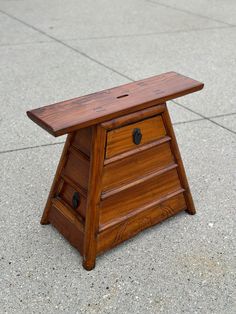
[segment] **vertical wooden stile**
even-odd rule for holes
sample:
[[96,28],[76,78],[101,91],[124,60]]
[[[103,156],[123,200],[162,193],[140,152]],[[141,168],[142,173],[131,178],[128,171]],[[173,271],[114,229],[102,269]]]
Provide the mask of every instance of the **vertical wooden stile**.
[[101,182],[105,151],[106,133],[105,129],[99,124],[93,127],[92,134],[91,154],[89,180],[88,189],[87,204],[85,226],[85,233],[83,255],[83,265],[85,269],[90,270],[94,268],[95,264],[97,249],[97,237],[99,225],[99,208],[101,189]]

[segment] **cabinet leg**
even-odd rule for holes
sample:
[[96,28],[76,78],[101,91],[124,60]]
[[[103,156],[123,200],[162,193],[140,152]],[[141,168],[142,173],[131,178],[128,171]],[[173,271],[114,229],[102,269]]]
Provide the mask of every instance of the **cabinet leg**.
[[177,171],[178,171],[179,178],[182,185],[185,190],[184,194],[186,202],[187,207],[186,212],[192,215],[194,215],[196,212],[194,204],[190,190],[185,171],[180,152],[178,146],[174,131],[170,117],[168,112],[168,108],[166,107],[163,114],[163,118],[168,135],[171,137],[171,148],[174,156],[178,165]]
[[40,222],[42,225],[46,225],[50,223],[48,219],[49,213],[51,206],[51,200],[54,196],[55,192],[57,188],[61,173],[66,161],[67,152],[71,142],[73,135],[73,133],[69,133],[67,137],[63,150],[58,166],[56,172],[51,188],[43,214]]
[[92,259],[91,258],[89,259],[83,259],[83,264],[84,270],[85,268],[88,272],[89,271],[95,268],[96,258],[96,257]]
[[85,224],[85,232],[83,252],[84,261],[83,262],[83,266],[86,270],[90,270],[94,268],[95,264],[97,249],[97,237],[99,226],[99,206],[101,191],[101,181],[103,168],[105,147],[106,135],[105,129],[99,125],[93,126],[90,162],[90,168],[88,190],[87,202]]
[[46,225],[50,224],[49,220],[47,218],[49,212],[47,212],[47,215],[42,215],[40,222],[41,225]]
[[186,212],[191,215],[195,215],[196,213],[196,212],[195,208],[190,208],[192,209],[186,209]]

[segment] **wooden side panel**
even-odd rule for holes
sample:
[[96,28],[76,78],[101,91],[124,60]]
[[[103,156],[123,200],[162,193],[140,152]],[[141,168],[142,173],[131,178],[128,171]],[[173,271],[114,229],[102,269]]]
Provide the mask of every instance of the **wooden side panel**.
[[166,110],[162,113],[164,123],[167,130],[168,135],[172,138],[171,143],[171,148],[176,161],[178,165],[178,173],[180,181],[182,185],[185,190],[184,195],[186,200],[187,206],[187,212],[190,214],[194,215],[196,212],[195,206],[192,197],[190,189],[186,175],[183,163],[179,149],[170,117],[167,106],[166,105]]
[[88,128],[81,129],[75,132],[74,139],[73,137],[72,145],[79,149],[81,151],[88,156],[90,156],[91,145],[92,135],[92,128],[90,127],[86,127]]
[[181,211],[186,209],[186,205],[184,197],[182,193],[168,200],[163,202],[156,206],[142,212],[141,212],[134,217],[132,217],[119,224],[118,224],[111,228],[105,230],[98,235],[98,254],[130,238],[138,233],[143,230],[166,219],[171,216]]
[[74,224],[54,206],[52,206],[49,213],[49,218],[50,222],[67,240],[77,249],[78,249],[81,255],[83,254],[83,247],[84,233],[75,226],[77,225]]
[[67,137],[66,142],[64,146],[60,160],[58,165],[57,168],[53,181],[47,200],[42,217],[40,223],[43,224],[48,224],[49,222],[48,215],[51,208],[51,201],[54,196],[54,195],[58,189],[61,179],[60,181],[60,177],[61,173],[65,165],[67,158],[68,154],[68,150],[70,146],[73,136],[73,134],[69,134]]
[[136,208],[141,207],[145,204],[150,202],[154,200],[157,200],[170,193],[180,189],[181,187],[180,183],[176,169],[174,169],[169,171],[140,184],[134,186],[112,196],[107,198],[100,202],[100,224],[105,224],[110,221],[125,215]]
[[[78,190],[76,190],[68,184],[66,183],[64,183],[62,188],[59,194],[59,198],[60,197],[72,208],[73,208],[72,204],[72,200],[74,193]],[[86,215],[86,199],[80,192],[79,196],[80,198],[80,202],[78,208],[75,209],[75,211],[79,213],[84,219]]]
[[150,149],[145,150],[112,163],[105,165],[103,172],[102,183],[102,190],[105,191],[109,190],[133,180],[135,180],[140,177],[142,177],[149,173],[153,171],[157,171],[173,163],[174,159],[172,153],[170,149],[169,143],[163,143],[162,145],[155,146]]
[[142,136],[141,142],[138,146],[140,146],[156,140],[166,135],[165,127],[164,126],[161,115],[159,115],[154,117],[135,123],[119,128],[112,130],[107,133],[107,141],[106,158],[109,158],[113,156],[134,148],[137,148],[137,146],[133,141],[133,132],[135,128],[139,128],[141,130]]
[[81,154],[74,152],[76,151],[71,151],[69,154],[65,167],[62,173],[64,175],[68,177],[72,180],[75,184],[87,189],[88,185],[89,171],[89,160],[85,159]]

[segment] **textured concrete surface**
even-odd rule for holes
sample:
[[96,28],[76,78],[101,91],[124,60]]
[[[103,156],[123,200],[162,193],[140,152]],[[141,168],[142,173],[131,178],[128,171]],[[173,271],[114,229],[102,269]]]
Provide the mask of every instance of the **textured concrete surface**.
[[[235,84],[236,4],[234,0],[187,0],[163,0],[94,1],[0,0],[0,135],[1,192],[0,197],[0,313],[182,313],[197,313],[232,314],[236,312],[235,200],[236,162],[236,109]],[[25,114],[26,110],[46,104],[71,98],[170,70],[178,71],[202,81],[206,84],[204,91],[168,103],[198,214],[193,216],[182,213],[148,230],[98,258],[95,270],[87,272],[81,267],[81,257],[53,227],[40,225],[39,221],[65,138],[54,138],[28,120]]]
[[212,120],[218,123],[226,128],[227,128],[235,132],[236,134],[236,113],[232,114],[228,116],[224,116],[215,118],[212,118]]
[[208,0],[210,1],[200,0],[197,1],[193,0],[180,0],[177,5],[175,0],[147,0],[153,2],[155,2],[159,5],[167,8],[177,10],[181,12],[185,12],[190,14],[194,16],[198,16],[204,18],[209,19],[223,23],[227,25],[235,25],[236,17],[236,9],[234,0],[228,0],[224,1],[220,0]]
[[113,38],[106,38],[98,40],[76,40],[67,42],[84,52],[88,53],[94,58],[99,60],[133,79],[140,79],[144,76],[147,77],[154,74],[173,70],[196,78],[205,82],[205,89],[200,93],[187,96],[179,99],[180,103],[200,114],[208,117],[235,112],[236,94],[234,93],[235,83],[234,76],[236,65],[236,58],[233,52],[236,45],[236,28],[227,27],[220,29],[208,29],[204,31],[197,30],[189,32],[165,33],[157,35]]
[[223,23],[191,15],[180,11],[176,15],[176,10],[174,10],[145,1],[141,0],[137,0],[115,1],[106,0],[98,1],[89,0],[85,1],[70,0],[65,4],[64,0],[51,0],[50,2],[46,0],[37,0],[33,1],[29,0],[25,0],[23,6],[21,1],[14,1],[14,5],[9,1],[2,1],[1,8],[11,14],[29,24],[41,29],[51,35],[61,39],[90,38],[107,36],[112,37],[117,36],[163,32],[175,30],[180,30],[211,27],[221,27]]

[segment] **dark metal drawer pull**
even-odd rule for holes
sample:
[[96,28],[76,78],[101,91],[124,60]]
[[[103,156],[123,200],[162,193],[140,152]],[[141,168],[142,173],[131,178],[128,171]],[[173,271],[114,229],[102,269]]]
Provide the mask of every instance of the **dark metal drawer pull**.
[[140,144],[142,138],[142,134],[140,129],[139,128],[135,128],[133,131],[133,140],[134,144],[138,145],[139,144]]
[[72,205],[73,209],[75,209],[79,206],[80,202],[80,196],[78,192],[76,192],[73,194],[72,201]]

